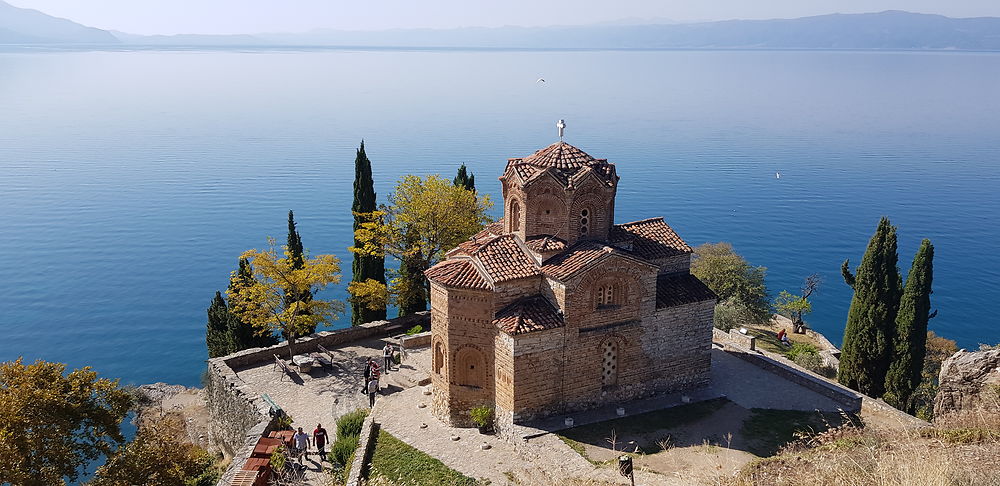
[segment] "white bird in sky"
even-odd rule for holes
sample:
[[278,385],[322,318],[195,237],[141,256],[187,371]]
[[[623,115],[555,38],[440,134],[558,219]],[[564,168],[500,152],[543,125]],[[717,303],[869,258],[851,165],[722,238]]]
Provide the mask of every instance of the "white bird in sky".
[[536,83],[544,83],[546,82],[545,79],[541,78],[538,78],[536,81]]

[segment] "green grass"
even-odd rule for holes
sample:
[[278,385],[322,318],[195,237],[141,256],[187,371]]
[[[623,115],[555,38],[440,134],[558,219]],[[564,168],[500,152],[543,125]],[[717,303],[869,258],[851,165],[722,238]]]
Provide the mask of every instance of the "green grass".
[[[724,397],[701,402],[693,403],[636,415],[619,418],[603,422],[575,427],[560,432],[558,436],[572,448],[587,459],[582,442],[605,447],[609,445],[606,440],[613,434],[619,437],[647,434],[654,431],[678,427],[708,417],[730,402]],[[659,452],[661,448],[653,442],[649,444],[638,444],[642,452],[648,454]]]
[[440,461],[406,444],[385,431],[380,431],[377,440],[371,464],[369,476],[373,478],[384,478],[392,484],[403,485],[440,486],[477,486],[476,480],[463,475],[456,471],[447,467]]
[[758,409],[751,409],[751,416],[744,421],[741,432],[743,436],[747,439],[749,452],[762,457],[772,456],[783,446],[801,437],[816,434],[850,421],[860,425],[860,420],[854,416],[844,416],[836,412],[830,412]]

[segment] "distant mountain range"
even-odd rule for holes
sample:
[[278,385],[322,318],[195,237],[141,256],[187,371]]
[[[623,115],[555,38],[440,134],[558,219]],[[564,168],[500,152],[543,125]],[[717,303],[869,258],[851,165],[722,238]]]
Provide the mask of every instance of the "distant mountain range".
[[834,14],[793,19],[737,20],[678,24],[661,20],[643,25],[628,24],[631,20],[581,26],[434,29],[403,29],[379,31],[343,31],[322,29],[304,33],[271,33],[248,35],[195,35],[147,36],[105,31],[50,16],[34,10],[16,8],[0,0],[0,44],[73,44],[147,46],[356,46],[383,47],[508,48],[617,48],[822,49],[921,49],[944,50],[1000,50],[1000,17],[956,18],[899,11],[859,14]]

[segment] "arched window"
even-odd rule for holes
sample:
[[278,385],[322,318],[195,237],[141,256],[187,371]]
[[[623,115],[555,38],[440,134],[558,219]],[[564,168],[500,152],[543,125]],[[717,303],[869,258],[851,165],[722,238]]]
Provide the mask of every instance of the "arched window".
[[615,284],[605,284],[597,287],[596,291],[595,300],[598,308],[617,306],[621,304],[621,289]]
[[513,231],[519,231],[520,227],[521,211],[519,202],[517,200],[513,200],[511,204],[510,211],[511,222],[510,223],[510,229],[513,233]]
[[444,363],[444,356],[443,345],[440,341],[435,344],[434,355],[434,370],[436,374],[440,375],[443,368]]
[[618,371],[617,367],[618,361],[618,351],[617,342],[613,339],[609,339],[603,343],[601,348],[602,358],[602,386],[612,386],[617,384]]
[[455,373],[454,382],[459,385],[477,387],[482,387],[485,381],[485,364],[481,353],[475,348],[468,347],[460,349],[456,354],[455,359]]
[[581,210],[579,222],[580,222],[580,233],[581,237],[589,236],[589,230],[591,226],[592,216],[590,210],[585,208]]

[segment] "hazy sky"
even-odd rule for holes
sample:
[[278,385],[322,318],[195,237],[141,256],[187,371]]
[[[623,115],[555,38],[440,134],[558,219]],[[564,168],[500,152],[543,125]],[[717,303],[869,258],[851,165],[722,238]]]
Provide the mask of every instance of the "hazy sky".
[[983,16],[1000,16],[1000,1],[994,0],[588,0],[220,0],[5,0],[15,6],[34,9],[96,27],[141,34],[297,32],[320,28],[363,30],[422,27],[436,28],[515,25],[528,26],[584,24],[631,18],[651,19],[656,18],[681,21],[755,18],[796,17],[838,12],[844,13],[867,12],[895,9],[960,17]]

